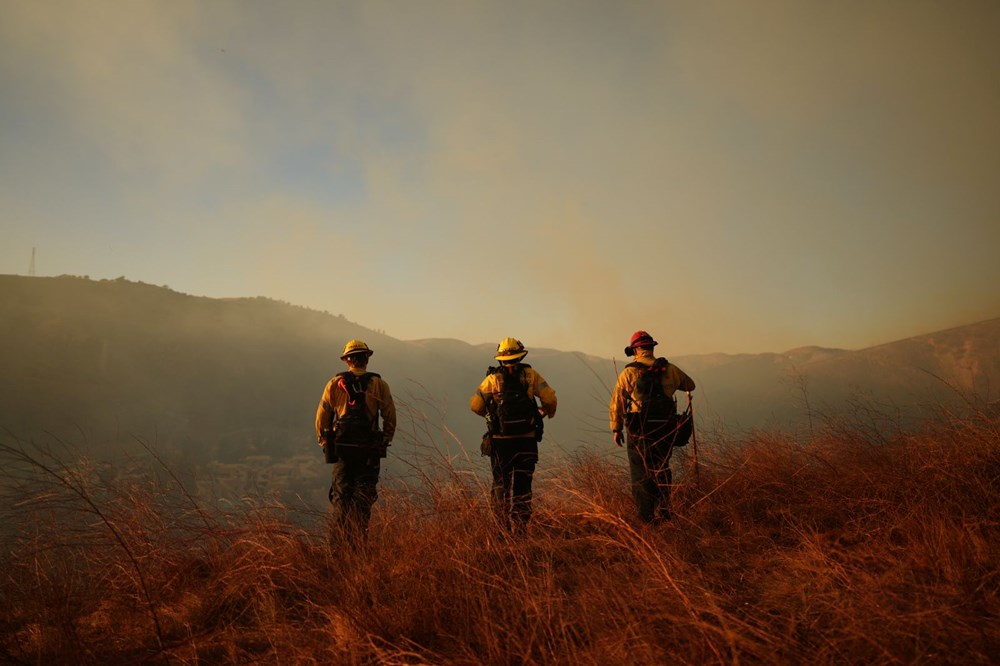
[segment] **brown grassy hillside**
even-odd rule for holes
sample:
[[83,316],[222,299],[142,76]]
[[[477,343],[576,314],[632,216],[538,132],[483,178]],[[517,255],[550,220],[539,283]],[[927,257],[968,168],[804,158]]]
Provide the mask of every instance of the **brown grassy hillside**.
[[99,468],[66,468],[58,452],[38,450],[7,437],[2,445],[4,535],[0,566],[0,659],[15,663],[119,663],[642,664],[661,663],[874,664],[923,663],[987,664],[1000,652],[1000,422],[994,406],[974,406],[960,415],[943,412],[920,431],[901,431],[888,419],[826,422],[805,445],[777,432],[759,432],[737,441],[699,442],[674,460],[679,474],[673,523],[654,528],[634,524],[622,459],[585,454],[568,464],[540,468],[536,489],[536,517],[528,536],[515,542],[499,538],[486,508],[484,481],[428,454],[422,482],[383,488],[367,546],[328,545],[324,515],[293,516],[290,508],[257,499],[225,513],[195,500],[168,470],[142,481],[118,482]]

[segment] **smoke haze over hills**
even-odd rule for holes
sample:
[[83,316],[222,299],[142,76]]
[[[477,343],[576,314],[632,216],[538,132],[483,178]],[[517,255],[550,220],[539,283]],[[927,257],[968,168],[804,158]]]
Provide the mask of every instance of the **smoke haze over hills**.
[[[400,434],[385,467],[390,474],[407,445],[432,445],[445,455],[467,458],[475,466],[483,421],[468,410],[468,399],[493,361],[494,346],[444,339],[402,341],[355,324],[347,318],[264,298],[216,299],[184,295],[166,288],[124,280],[94,281],[78,277],[40,278],[0,276],[0,360],[4,369],[0,390],[0,426],[22,439],[54,437],[82,443],[85,454],[99,456],[135,450],[137,438],[196,465],[239,464],[250,458],[314,460],[317,474],[325,474],[313,431],[314,412],[325,382],[344,367],[338,357],[347,339],[362,338],[376,351],[370,367],[389,381],[400,410]],[[898,406],[903,417],[918,415],[921,404],[952,400],[974,393],[987,397],[1000,376],[1000,318],[858,351],[804,347],[777,354],[671,356],[669,347],[656,349],[696,379],[695,410],[707,446],[713,432],[765,427],[803,428],[810,417],[840,414],[873,402]],[[607,430],[608,394],[626,359],[536,348],[526,339],[529,361],[556,389],[559,400],[558,416],[547,424],[543,452],[554,456],[583,447],[616,455]]]
[[0,32],[0,137],[0,273],[23,272],[37,247],[37,275],[126,276],[209,297],[265,297],[337,313],[402,339],[449,337],[485,344],[512,333],[531,345],[605,356],[636,328],[656,330],[672,354],[777,352],[805,344],[856,349],[994,317],[1000,313],[1000,264],[999,127],[1000,5],[996,1],[839,3],[803,0],[757,2],[373,2],[362,0],[282,4],[260,0],[148,2],[52,0],[4,3]]

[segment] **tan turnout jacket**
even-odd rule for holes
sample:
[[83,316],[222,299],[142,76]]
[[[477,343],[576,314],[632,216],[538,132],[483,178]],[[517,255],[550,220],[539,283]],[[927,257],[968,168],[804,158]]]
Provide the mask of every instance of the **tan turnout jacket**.
[[[368,416],[374,420],[381,414],[383,435],[386,441],[392,441],[396,427],[396,412],[389,385],[380,377],[372,377],[366,392],[366,405]],[[335,419],[346,413],[348,396],[346,390],[337,384],[340,378],[335,376],[326,385],[316,413],[316,427],[317,439],[321,440],[323,431],[331,429]],[[350,370],[357,375],[364,374],[367,370],[358,368]]]
[[[556,392],[537,371],[530,367],[526,367],[523,371],[523,376],[529,397],[538,397],[542,405],[542,410],[547,417],[553,418],[556,412],[557,404]],[[470,399],[470,409],[475,413],[484,417],[488,414],[487,401],[488,396],[497,396],[500,392],[501,387],[500,378],[495,374],[491,373],[482,381],[477,390]],[[518,437],[529,437],[533,435],[529,433]],[[503,436],[494,435],[495,439]]]
[[[635,400],[636,381],[642,369],[627,366],[618,376],[609,406],[610,424],[612,432],[624,429],[626,411],[639,412],[640,406]],[[663,376],[663,388],[666,395],[671,396],[677,391],[693,391],[696,383],[678,367],[670,363],[667,370]],[[648,366],[652,366],[656,359],[653,355],[636,356],[634,360]]]

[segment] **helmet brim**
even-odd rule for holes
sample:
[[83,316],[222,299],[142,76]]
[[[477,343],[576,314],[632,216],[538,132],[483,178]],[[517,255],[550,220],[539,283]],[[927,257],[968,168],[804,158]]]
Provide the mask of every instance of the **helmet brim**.
[[346,361],[349,357],[356,356],[363,356],[370,357],[375,353],[370,350],[359,350],[357,351],[342,355],[339,359]]
[[528,351],[524,351],[511,354],[501,355],[499,354],[495,356],[495,359],[502,362],[519,360],[527,355]]

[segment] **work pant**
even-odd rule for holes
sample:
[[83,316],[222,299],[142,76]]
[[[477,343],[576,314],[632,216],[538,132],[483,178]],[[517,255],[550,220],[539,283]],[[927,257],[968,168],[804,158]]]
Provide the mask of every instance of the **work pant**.
[[667,441],[651,444],[641,436],[629,432],[627,450],[631,481],[631,489],[638,511],[639,518],[646,523],[669,519],[671,515],[670,500],[672,474],[669,464],[672,448]]
[[519,533],[524,533],[531,516],[532,484],[533,475],[538,458],[538,446],[533,436],[529,438],[498,438],[494,437],[490,457],[493,479],[492,492],[492,507],[499,522],[505,529]]
[[329,499],[334,508],[336,524],[347,537],[357,536],[362,538],[366,537],[372,507],[377,498],[377,487],[380,471],[380,459],[377,453],[371,454],[339,455],[337,462],[333,463],[332,474],[332,483],[329,493]]

